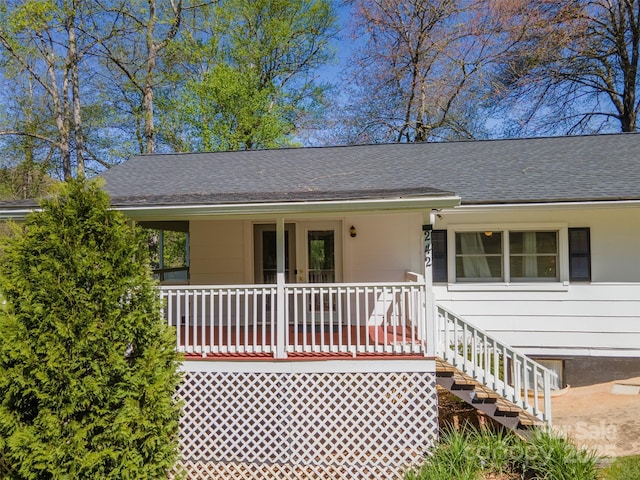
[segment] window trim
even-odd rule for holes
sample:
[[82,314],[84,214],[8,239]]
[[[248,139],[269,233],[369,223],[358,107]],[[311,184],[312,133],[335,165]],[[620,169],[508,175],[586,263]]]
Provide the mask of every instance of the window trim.
[[[543,291],[568,291],[569,279],[568,225],[564,223],[495,223],[493,224],[452,224],[447,227],[447,246],[448,286],[449,290],[482,290],[486,291],[507,289],[512,290]],[[509,231],[531,231],[535,232],[546,231],[556,231],[558,235],[558,280],[552,281],[510,281]],[[456,280],[456,233],[469,232],[483,232],[485,231],[502,232],[502,259],[503,281],[485,281],[477,282]]]

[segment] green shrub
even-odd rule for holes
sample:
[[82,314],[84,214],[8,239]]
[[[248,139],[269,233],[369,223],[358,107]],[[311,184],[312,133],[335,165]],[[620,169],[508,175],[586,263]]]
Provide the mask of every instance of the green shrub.
[[507,473],[514,471],[514,452],[520,444],[520,439],[513,434],[503,430],[495,431],[487,429],[474,429],[470,431],[471,446],[472,453],[477,456],[485,472],[498,473]]
[[177,457],[177,431],[180,411],[173,396],[179,380],[173,334],[161,320],[158,295],[152,280],[145,246],[122,214],[110,209],[108,196],[95,184],[75,181],[63,186],[59,195],[42,203],[42,211],[29,215],[23,233],[6,240],[0,261],[0,296],[7,301],[0,310],[0,463],[10,471],[5,478],[24,479],[73,478],[109,479],[166,478]]
[[617,459],[610,465],[603,470],[603,478],[607,480],[636,480],[640,479],[640,455],[635,456],[623,457]]
[[526,456],[522,460],[521,464],[525,473],[535,474],[537,479],[560,480],[595,480],[597,476],[597,457],[594,451],[576,447],[566,436],[543,430],[536,430],[533,436],[523,450]]
[[529,441],[524,441],[513,434],[490,430],[479,430],[466,427],[459,431],[453,430],[446,431],[425,460],[424,464],[417,470],[410,470],[405,476],[405,480],[478,480],[493,474],[503,474],[513,478],[523,478],[541,480],[593,480],[597,479],[596,457],[593,452],[575,447],[567,437],[555,435],[545,431],[536,431]]
[[446,430],[438,443],[434,446],[430,455],[422,466],[416,471],[409,471],[405,476],[405,480],[449,480],[453,479],[466,480],[476,480],[482,468],[481,461],[470,448],[468,433],[471,430],[466,428],[459,431],[454,429]]

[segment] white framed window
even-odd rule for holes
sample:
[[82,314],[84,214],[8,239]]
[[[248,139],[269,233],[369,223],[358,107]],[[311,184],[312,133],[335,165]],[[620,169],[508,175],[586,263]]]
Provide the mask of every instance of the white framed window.
[[568,282],[569,278],[568,231],[567,226],[558,224],[536,225],[515,224],[510,226],[478,225],[450,226],[448,230],[448,277],[449,283],[468,284],[497,284],[501,285],[522,284],[544,284]]

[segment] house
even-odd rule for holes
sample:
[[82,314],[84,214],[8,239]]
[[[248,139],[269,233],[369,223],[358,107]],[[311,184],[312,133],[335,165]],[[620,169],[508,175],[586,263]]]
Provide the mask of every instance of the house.
[[[413,144],[395,144],[210,153],[140,155],[102,174],[114,206],[140,225],[157,230],[160,250],[157,271],[166,319],[176,330],[177,348],[185,353],[184,414],[182,429],[183,465],[192,477],[374,478],[400,476],[401,469],[418,462],[437,435],[437,383],[513,428],[523,430],[532,423],[551,420],[550,388],[635,376],[640,370],[640,134],[590,136]],[[169,234],[180,237],[185,250],[182,264],[164,264],[163,243]],[[0,207],[0,218],[20,218],[28,209],[15,204]]]

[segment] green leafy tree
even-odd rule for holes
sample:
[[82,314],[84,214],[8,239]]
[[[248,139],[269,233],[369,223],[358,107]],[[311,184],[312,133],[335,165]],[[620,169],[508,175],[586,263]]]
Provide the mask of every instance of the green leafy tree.
[[330,44],[335,35],[336,18],[333,3],[327,0],[223,0],[210,7],[198,9],[198,15],[184,19],[186,26],[169,48],[165,60],[169,70],[175,72],[177,88],[165,90],[157,106],[164,124],[163,137],[177,150],[227,150],[269,148],[292,145],[295,136],[307,120],[322,109],[328,87],[317,79],[317,70],[333,58]]
[[42,202],[42,210],[29,216],[21,234],[4,242],[0,267],[0,295],[5,301],[0,307],[0,465],[5,465],[7,478],[26,479],[66,478],[117,479],[164,478],[176,460],[179,407],[173,395],[179,381],[173,335],[161,319],[159,302],[150,273],[148,253],[139,233],[130,226],[122,214],[109,208],[109,198],[96,183],[73,180],[63,186],[58,196]]

